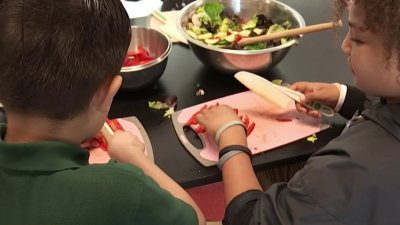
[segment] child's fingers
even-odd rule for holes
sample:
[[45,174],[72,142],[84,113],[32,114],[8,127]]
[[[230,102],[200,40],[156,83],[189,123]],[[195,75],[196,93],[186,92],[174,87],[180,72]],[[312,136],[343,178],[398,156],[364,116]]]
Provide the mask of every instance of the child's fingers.
[[303,93],[309,92],[312,92],[313,91],[313,87],[310,82],[297,82],[293,84],[289,87],[292,89]]
[[297,111],[304,113],[308,112],[307,111],[307,108],[305,107],[301,104],[296,102],[295,104]]
[[306,113],[311,116],[314,117],[318,118],[321,117],[320,111],[319,113],[317,110],[307,108],[303,105],[299,103],[296,102],[295,104],[297,111],[301,112],[302,113]]
[[319,118],[320,116],[321,118],[321,115],[319,111],[311,109],[307,109],[307,114],[313,117]]
[[319,102],[323,102],[327,101],[328,98],[329,100],[329,96],[326,95],[328,94],[322,91],[314,91],[316,92],[312,92],[304,94],[304,98],[302,100],[303,103],[307,103],[315,101]]

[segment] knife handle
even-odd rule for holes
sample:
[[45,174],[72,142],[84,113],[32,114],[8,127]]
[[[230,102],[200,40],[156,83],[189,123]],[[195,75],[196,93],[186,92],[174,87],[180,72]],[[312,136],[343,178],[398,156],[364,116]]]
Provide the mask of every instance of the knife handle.
[[319,112],[323,115],[329,117],[333,117],[335,113],[334,109],[319,102],[317,102],[313,101],[306,104],[302,103],[301,100],[304,95],[303,93],[290,89],[290,84],[285,82],[280,85],[274,84],[275,86],[285,94],[291,98],[295,101],[309,109],[317,110]]
[[[179,139],[179,140],[184,147],[194,158],[204,166],[206,167],[215,166],[217,163],[217,161],[212,161],[207,159],[203,157],[201,152],[206,150],[206,148],[218,148],[214,146],[211,145],[216,145],[213,139],[213,137],[207,136],[203,134],[197,134],[197,135],[201,141],[203,148],[198,148],[192,144],[188,137],[186,135],[184,129],[185,125],[181,123],[178,122],[178,118],[181,112],[182,111],[177,111],[172,115],[172,119],[175,130],[176,133]],[[211,138],[212,140],[209,139]]]
[[322,114],[323,115],[328,117],[332,117],[336,114],[335,113],[334,109],[330,107],[325,105],[318,102],[313,101],[306,104],[301,104],[310,109],[316,110]]

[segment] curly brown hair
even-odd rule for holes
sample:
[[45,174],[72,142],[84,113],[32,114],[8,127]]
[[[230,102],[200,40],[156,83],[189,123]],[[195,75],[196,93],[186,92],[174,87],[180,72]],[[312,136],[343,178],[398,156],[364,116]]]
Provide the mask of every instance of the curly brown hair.
[[[359,4],[363,9],[365,13],[364,27],[374,33],[378,35],[381,40],[384,47],[384,51],[383,53],[386,59],[386,63],[391,57],[392,51],[395,50],[397,54],[399,62],[398,63],[398,69],[400,72],[400,15],[400,0],[355,0],[355,4]],[[342,15],[345,8],[347,7],[349,0],[335,0],[335,7],[334,7],[336,19],[339,19]]]

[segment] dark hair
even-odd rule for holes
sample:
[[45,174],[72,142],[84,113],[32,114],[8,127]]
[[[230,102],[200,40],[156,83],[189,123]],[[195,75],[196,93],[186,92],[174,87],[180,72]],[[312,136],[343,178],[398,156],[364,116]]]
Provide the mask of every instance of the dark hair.
[[54,119],[70,119],[85,111],[98,89],[113,77],[119,73],[130,42],[130,20],[120,0],[1,0],[0,6],[0,100],[8,110],[19,113],[42,116]]
[[[399,40],[400,32],[400,18],[399,14],[400,10],[400,0],[355,0],[355,4],[359,4],[363,9],[365,13],[365,18],[363,26],[367,29],[379,36],[382,42],[384,49],[383,55],[385,56],[387,63],[390,58],[392,54],[393,49],[397,51],[399,63],[398,68],[400,71],[400,38]],[[347,0],[335,0],[335,7],[336,17],[339,17],[347,6],[349,1]]]

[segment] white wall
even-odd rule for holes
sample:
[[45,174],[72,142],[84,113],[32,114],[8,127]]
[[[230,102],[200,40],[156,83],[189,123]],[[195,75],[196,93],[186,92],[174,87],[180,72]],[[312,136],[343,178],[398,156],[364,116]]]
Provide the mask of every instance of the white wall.
[[122,3],[127,11],[130,18],[144,17],[150,15],[152,11],[156,10],[160,10],[162,5],[162,1],[160,0],[145,0],[133,1],[121,0]]

